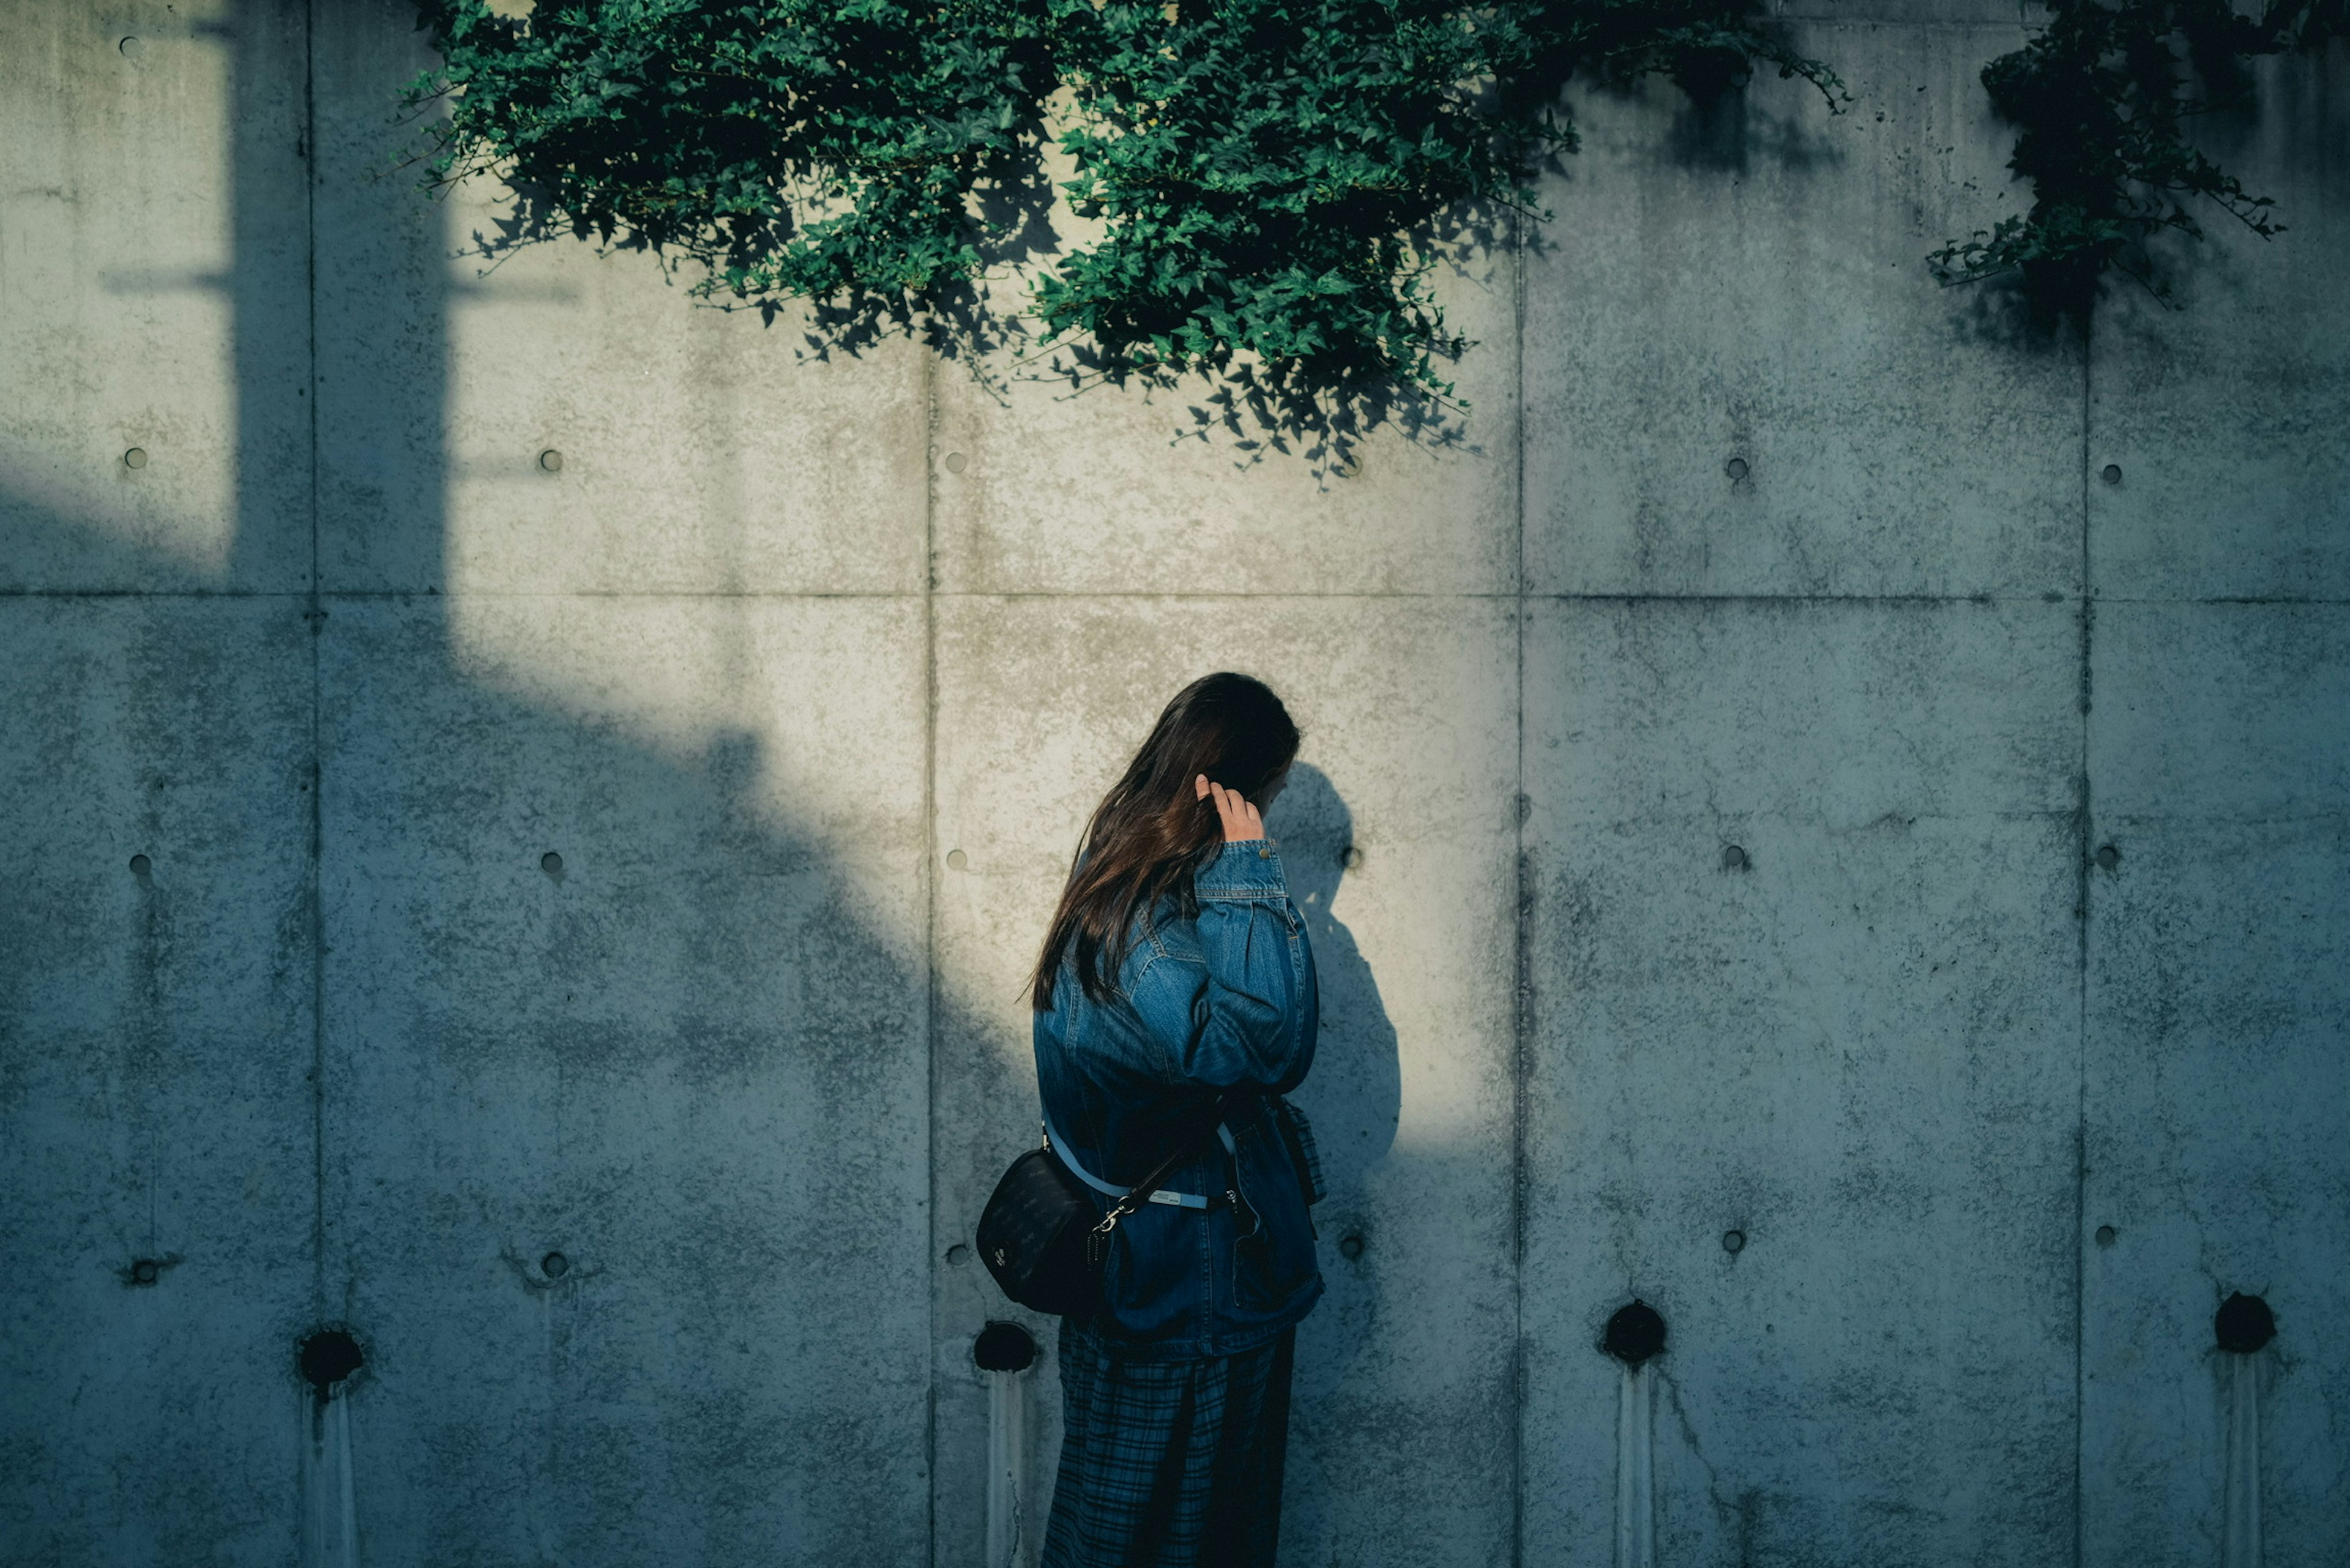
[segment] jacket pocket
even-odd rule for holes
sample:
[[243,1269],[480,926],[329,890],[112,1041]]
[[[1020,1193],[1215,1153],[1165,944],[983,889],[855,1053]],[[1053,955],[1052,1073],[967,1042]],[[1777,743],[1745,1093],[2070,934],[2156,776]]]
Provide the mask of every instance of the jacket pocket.
[[1259,1126],[1240,1144],[1241,1190],[1257,1220],[1253,1233],[1234,1238],[1232,1258],[1232,1299],[1242,1312],[1270,1312],[1284,1306],[1317,1273],[1315,1237],[1305,1204],[1304,1182],[1291,1171],[1283,1139],[1277,1143]]

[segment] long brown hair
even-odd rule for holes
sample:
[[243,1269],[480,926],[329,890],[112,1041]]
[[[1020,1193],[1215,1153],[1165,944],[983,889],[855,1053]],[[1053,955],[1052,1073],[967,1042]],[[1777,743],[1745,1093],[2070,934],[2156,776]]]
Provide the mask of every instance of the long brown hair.
[[1063,957],[1074,943],[1077,977],[1087,998],[1107,1001],[1128,945],[1134,914],[1172,893],[1186,914],[1195,913],[1191,877],[1222,846],[1222,830],[1214,802],[1194,794],[1198,774],[1253,798],[1288,767],[1299,749],[1299,732],[1278,697],[1260,680],[1221,671],[1195,680],[1175,694],[1119,781],[1108,791],[1091,818],[1045,939],[1030,989],[1035,1011],[1050,1011]]

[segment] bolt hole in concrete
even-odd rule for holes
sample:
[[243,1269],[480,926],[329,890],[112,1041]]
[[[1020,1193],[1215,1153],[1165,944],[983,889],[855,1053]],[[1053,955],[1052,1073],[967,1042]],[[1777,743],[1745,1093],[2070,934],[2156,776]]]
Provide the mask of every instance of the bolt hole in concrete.
[[2115,1244],[2118,1234],[2112,1225],[2101,1225],[2095,1230],[2095,1243],[2102,1247],[2109,1247]]
[[149,1286],[156,1283],[160,1277],[161,1266],[157,1261],[151,1259],[140,1259],[133,1263],[130,1272],[131,1282],[137,1285]]
[[143,45],[140,39],[134,36],[122,37],[118,44],[119,52],[126,57],[137,57],[143,50]]
[[142,469],[148,463],[148,454],[143,448],[134,447],[124,452],[122,462],[126,467],[132,470]]
[[1358,1233],[1349,1233],[1342,1238],[1339,1243],[1339,1250],[1343,1257],[1350,1261],[1358,1260],[1365,1251],[1365,1239]]
[[2263,1348],[2275,1335],[2275,1325],[2272,1310],[2262,1296],[2231,1293],[2215,1313],[2214,1328],[2217,1345],[2220,1350],[2233,1354],[2251,1355]]
[[1037,1352],[1036,1341],[1020,1324],[991,1320],[975,1338],[973,1345],[973,1359],[983,1370],[1014,1372],[1024,1370],[1035,1362]]
[[544,471],[549,472],[558,472],[562,470],[564,460],[561,452],[555,449],[546,449],[539,453],[536,461],[539,467]]
[[1748,476],[1750,471],[1748,462],[1742,457],[1732,457],[1726,462],[1724,472],[1733,483],[1742,481]]
[[360,1369],[365,1358],[356,1338],[342,1329],[327,1329],[315,1332],[299,1342],[297,1366],[303,1378],[322,1395]]
[[1357,869],[1363,865],[1365,857],[1364,851],[1358,847],[1350,846],[1342,851],[1339,858],[1342,867],[1348,869]]
[[967,1244],[958,1243],[948,1248],[946,1254],[946,1260],[951,1266],[960,1267],[967,1265],[971,1256],[971,1249]]
[[147,855],[140,853],[130,857],[129,868],[134,877],[143,880],[151,874],[151,861]]
[[1659,1314],[1638,1299],[1617,1311],[1608,1320],[1601,1347],[1606,1353],[1630,1366],[1636,1366],[1664,1351],[1667,1327]]
[[951,452],[945,457],[944,465],[950,472],[960,474],[967,469],[969,460],[965,454],[960,452]]
[[557,853],[551,850],[542,856],[540,865],[543,872],[550,877],[559,877],[564,870],[564,862],[562,857]]
[[2123,476],[2120,465],[2108,463],[2102,471],[2102,477],[2105,483],[2110,485],[2115,485],[2121,483]]
[[960,849],[955,849],[949,852],[946,857],[946,863],[951,869],[960,870],[967,868],[969,863],[967,854]]
[[2109,844],[2097,848],[2095,857],[2096,863],[2100,867],[2110,870],[2117,866],[2121,856],[2116,846]]
[[1742,1231],[1733,1229],[1723,1232],[1721,1243],[1723,1251],[1727,1253],[1734,1255],[1742,1251],[1746,1244],[1746,1238]]
[[1724,847],[1721,854],[1721,863],[1724,869],[1735,871],[1748,869],[1751,864],[1747,853],[1741,846],[1731,845]]
[[541,1262],[542,1272],[550,1279],[558,1279],[567,1274],[570,1266],[567,1259],[562,1252],[552,1251],[544,1256]]

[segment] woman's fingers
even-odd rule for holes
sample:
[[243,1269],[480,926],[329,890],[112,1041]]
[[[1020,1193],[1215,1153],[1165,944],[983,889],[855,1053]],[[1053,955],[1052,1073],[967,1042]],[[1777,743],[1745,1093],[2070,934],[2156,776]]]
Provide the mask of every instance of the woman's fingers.
[[1263,837],[1261,812],[1239,792],[1207,780],[1201,774],[1196,792],[1213,796],[1224,839],[1228,843],[1251,841]]
[[1228,843],[1256,840],[1264,837],[1261,810],[1240,792],[1214,783],[1203,774],[1195,776],[1195,798],[1213,797],[1224,839]]

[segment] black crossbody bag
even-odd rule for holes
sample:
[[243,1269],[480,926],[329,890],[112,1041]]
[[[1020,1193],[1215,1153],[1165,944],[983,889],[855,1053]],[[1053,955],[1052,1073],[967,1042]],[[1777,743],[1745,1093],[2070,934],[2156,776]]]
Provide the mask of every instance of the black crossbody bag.
[[1047,1144],[1022,1154],[1007,1168],[983,1211],[974,1238],[987,1268],[1007,1297],[1018,1304],[1046,1314],[1084,1317],[1097,1312],[1104,1302],[1103,1275],[1118,1224],[1149,1200],[1150,1195],[1225,1117],[1225,1099],[1220,1096],[1155,1169],[1097,1219],[1092,1192]]

